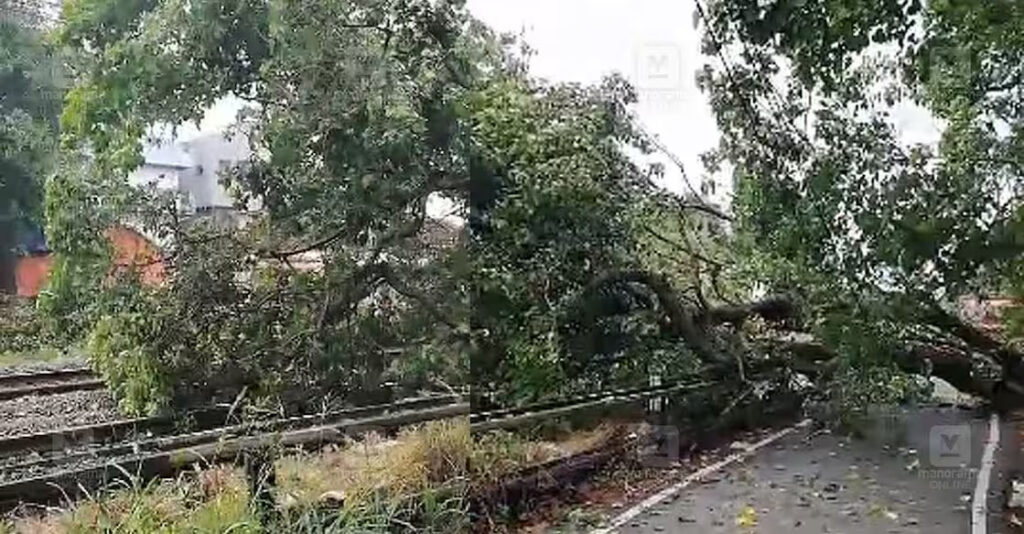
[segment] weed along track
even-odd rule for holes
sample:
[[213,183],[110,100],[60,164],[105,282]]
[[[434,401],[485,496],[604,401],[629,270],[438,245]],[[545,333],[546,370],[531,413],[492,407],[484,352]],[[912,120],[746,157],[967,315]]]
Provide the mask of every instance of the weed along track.
[[0,375],[0,400],[7,400],[29,395],[44,395],[77,391],[82,391],[100,389],[104,387],[104,382],[95,375],[90,369],[73,369],[4,375]]
[[[127,419],[104,423],[15,436],[0,440],[0,466],[19,466],[50,460],[56,462],[73,455],[108,455],[125,447],[144,448],[152,444],[158,445],[164,440],[173,439],[179,421],[172,417],[161,416]],[[230,433],[287,429],[348,417],[376,414],[385,409],[435,406],[456,401],[457,397],[452,395],[435,395],[403,400],[391,404],[360,407],[275,420],[233,425],[226,425],[229,409],[225,407],[215,407],[191,412],[186,416],[195,432],[187,435],[194,436],[210,433]],[[7,474],[0,474],[0,479],[7,478]]]
[[[232,462],[244,451],[270,446],[314,448],[373,431],[384,432],[415,423],[468,415],[470,407],[453,395],[439,395],[409,399],[388,404],[361,407],[320,414],[212,428],[186,434],[139,438],[141,429],[167,429],[165,420],[141,419],[18,437],[0,441],[0,451],[5,451],[0,478],[0,508],[9,512],[24,503],[45,504],[82,496],[120,481],[143,480],[172,476],[196,463]],[[47,442],[70,445],[47,452],[40,450]]]
[[[137,481],[172,476],[198,463],[205,464],[235,461],[242,452],[273,446],[313,449],[370,432],[388,432],[407,425],[457,417],[467,417],[473,433],[524,426],[545,419],[637,403],[662,395],[681,394],[706,388],[706,383],[683,383],[603,392],[555,402],[470,414],[470,406],[457,395],[436,395],[317,414],[225,426],[226,411],[218,407],[193,416],[200,429],[189,433],[177,433],[174,421],[169,418],[140,418],[11,437],[0,441],[0,508],[9,512],[24,503],[47,504],[69,498],[74,499],[121,481]],[[584,463],[599,465],[615,452],[608,449],[598,461]],[[573,472],[580,462],[568,461]]]
[[[620,427],[605,440],[593,446],[519,470],[497,479],[478,481],[472,489],[470,503],[471,512],[478,527],[491,524],[487,519],[499,509],[516,515],[531,500],[571,489],[607,465],[627,457],[650,443],[652,437],[643,431],[627,434]],[[583,413],[596,412],[638,404],[655,398],[682,395],[709,390],[709,383],[688,381],[680,383],[615,390],[568,399],[482,413],[476,413],[471,416],[471,431],[477,434],[500,430],[508,430],[525,427],[544,421]]]
[[588,480],[591,476],[610,465],[627,457],[639,446],[638,440],[630,440],[621,435],[615,435],[610,439],[592,448],[549,460],[517,471],[497,481],[487,480],[473,487],[470,508],[478,527],[485,527],[478,532],[486,532],[487,518],[502,513],[518,516],[537,501],[573,492],[577,485]]

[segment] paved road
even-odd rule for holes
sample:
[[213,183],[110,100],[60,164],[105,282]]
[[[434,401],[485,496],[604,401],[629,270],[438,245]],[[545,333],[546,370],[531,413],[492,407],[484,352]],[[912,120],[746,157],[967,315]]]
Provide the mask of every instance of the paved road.
[[[679,532],[696,533],[821,534],[915,533],[966,534],[982,532],[983,524],[972,527],[972,501],[986,443],[990,435],[989,419],[985,415],[955,408],[927,408],[893,413],[880,417],[864,439],[855,440],[802,428],[759,450],[745,461],[731,465],[637,515],[615,531],[625,533]],[[1017,460],[1011,442],[1016,439],[1008,424],[1000,424],[1000,446],[996,448],[987,501],[989,512],[982,519],[989,533],[1007,533],[1001,521],[1003,477]]]

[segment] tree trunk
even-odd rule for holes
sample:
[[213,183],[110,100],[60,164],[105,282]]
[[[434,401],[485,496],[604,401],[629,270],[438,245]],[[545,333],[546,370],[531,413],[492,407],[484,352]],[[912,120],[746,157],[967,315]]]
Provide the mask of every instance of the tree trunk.
[[16,240],[15,224],[13,218],[6,217],[4,213],[0,213],[0,294],[13,294],[17,292],[16,280],[15,275],[17,258],[14,253],[14,249],[17,245]]
[[[1024,356],[1000,340],[937,306],[930,306],[919,316],[927,330],[936,334],[934,340],[909,342],[892,356],[893,362],[906,372],[931,374],[948,382],[962,392],[988,399],[1005,408],[1024,405]],[[682,340],[711,370],[711,375],[722,381],[738,374],[741,363],[719,348],[715,342],[715,327],[726,324],[739,325],[749,318],[756,316],[785,329],[799,319],[799,309],[787,296],[773,296],[750,303],[710,307],[686,305],[665,278],[659,274],[641,270],[610,273],[596,280],[583,291],[580,299],[582,323],[587,324],[608,311],[589,311],[590,298],[602,291],[620,291],[637,294],[630,284],[646,287],[653,295],[663,316],[662,333],[668,337]],[[783,367],[802,373],[821,382],[832,374],[838,362],[837,356],[831,349],[815,341],[801,343],[779,339],[768,341],[782,350],[765,361],[753,362],[752,376]],[[630,309],[611,309],[611,314],[629,313]],[[985,373],[986,368],[996,372]]]

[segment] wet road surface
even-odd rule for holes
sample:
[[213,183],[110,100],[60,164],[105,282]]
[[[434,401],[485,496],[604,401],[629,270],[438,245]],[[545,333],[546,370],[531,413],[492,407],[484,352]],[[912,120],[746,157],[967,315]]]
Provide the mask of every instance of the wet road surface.
[[987,514],[980,514],[979,525],[972,526],[972,504],[984,450],[991,433],[988,415],[956,408],[922,408],[896,411],[874,417],[863,438],[855,439],[804,427],[755,452],[749,458],[707,476],[627,521],[614,532],[647,534],[652,532],[795,534],[843,533],[848,534],[929,532],[938,534],[1005,533],[1001,519],[1003,478],[1016,460],[1011,443],[1015,433],[1000,424],[1000,446],[995,448],[989,490],[985,496]]

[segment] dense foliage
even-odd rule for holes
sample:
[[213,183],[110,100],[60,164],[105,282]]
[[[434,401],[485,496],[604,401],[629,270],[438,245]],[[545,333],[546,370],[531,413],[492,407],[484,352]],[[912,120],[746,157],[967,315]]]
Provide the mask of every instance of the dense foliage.
[[[732,176],[730,206],[709,205],[696,191],[676,196],[657,186],[663,170],[636,157],[664,148],[640,129],[631,111],[638,95],[618,74],[592,85],[543,83],[527,74],[528,55],[474,19],[461,0],[66,0],[51,33],[29,17],[0,20],[0,278],[8,274],[15,223],[44,217],[54,265],[35,314],[13,326],[0,320],[0,350],[35,335],[85,342],[89,359],[128,413],[147,414],[222,401],[260,412],[306,412],[379,398],[382,392],[468,391],[478,410],[660,380],[704,379],[709,387],[670,405],[673,420],[698,435],[804,408],[811,397],[827,409],[856,412],[928,392],[932,373],[969,392],[1024,404],[1024,310],[1009,310],[1005,333],[983,331],[959,313],[965,296],[1024,298],[1024,36],[1024,9],[1011,0],[968,2],[905,0],[696,0],[707,63],[696,76],[717,117],[722,142],[704,158],[707,173]],[[233,219],[187,211],[175,192],[132,186],[128,178],[143,162],[144,138],[155,130],[195,122],[224,98],[245,102],[229,134],[246,138],[252,155],[218,175],[237,203]],[[442,492],[397,492],[399,509],[386,524],[464,522],[467,465],[437,453],[450,444],[427,437],[421,459],[438,470]],[[117,225],[136,229],[159,246],[159,255],[134,264],[115,257],[107,233]],[[897,122],[908,115],[938,132],[936,140],[909,139]],[[416,480],[429,483],[432,471],[415,468]],[[153,262],[161,265],[160,277],[142,276]],[[458,432],[456,441],[469,448],[469,432]]]
[[[528,76],[511,40],[492,34],[457,1],[154,1],[72,0],[65,3],[54,39],[68,51],[73,83],[64,103],[61,172],[47,183],[46,225],[56,256],[54,273],[40,304],[55,330],[88,338],[93,361],[133,411],[247,395],[300,408],[396,381],[411,389],[471,386],[477,399],[518,402],[662,376],[695,374],[740,385],[783,377],[796,367],[845,391],[853,368],[867,377],[931,369],[967,389],[991,394],[999,376],[1016,369],[1016,349],[969,326],[955,314],[960,297],[974,293],[1021,293],[1022,214],[1020,201],[1017,8],[999,3],[974,7],[906,0],[864,0],[847,4],[729,0],[697,3],[710,64],[698,74],[718,119],[722,145],[705,158],[712,173],[728,169],[734,177],[734,202],[726,212],[694,195],[675,196],[655,186],[661,169],[638,164],[633,156],[659,147],[634,125],[634,89],[616,75],[594,86],[544,84]],[[142,162],[142,138],[152,127],[195,121],[224,96],[246,101],[233,132],[249,139],[253,156],[220,176],[242,206],[259,205],[243,225],[227,226],[179,210],[171,195],[127,187],[126,176]],[[102,233],[114,222],[142,228],[162,245],[166,279],[156,287],[139,284],[131,269],[113,269]],[[906,143],[891,118],[913,102],[943,126],[939,143]],[[840,358],[817,370],[804,367],[807,346],[779,341],[794,328],[822,343],[809,360]],[[976,349],[977,357],[939,359],[935,343]],[[440,218],[427,206],[447,205],[454,218]]]
[[[262,395],[292,390],[309,400],[379,384],[392,364],[407,356],[446,350],[448,359],[459,362],[461,292],[450,275],[460,262],[455,250],[422,250],[427,198],[440,193],[458,202],[471,146],[462,129],[462,107],[487,65],[475,56],[491,47],[488,36],[451,5],[436,10],[427,3],[368,3],[361,12],[344,3],[237,3],[210,1],[184,8],[177,2],[140,3],[127,13],[120,2],[66,2],[59,40],[79,51],[75,86],[69,94],[62,120],[72,142],[94,153],[87,175],[58,192],[68,197],[59,210],[81,210],[91,196],[66,195],[67,190],[94,184],[111,192],[141,160],[140,135],[155,122],[175,124],[197,117],[217,99],[234,93],[253,103],[244,127],[258,156],[225,176],[242,200],[257,197],[265,209],[243,229],[225,228],[199,221],[182,221],[169,200],[145,195],[98,206],[118,217],[129,215],[169,243],[164,253],[169,272],[164,287],[131,292],[92,315],[94,360],[116,384],[140,379],[131,407],[155,409],[173,383],[177,397],[200,403],[213,390],[237,395],[243,387]],[[290,260],[306,252],[318,255],[319,269],[295,269]],[[69,287],[90,282],[68,272]],[[442,369],[457,376],[465,363]]]
[[38,27],[39,17],[32,5],[6,0],[0,3],[0,293],[11,293],[14,288],[14,254],[21,235],[40,222],[43,183],[53,164],[58,132],[57,118],[60,111],[62,93],[61,66],[60,59],[44,41],[43,31]]
[[[215,392],[230,397],[244,391],[297,405],[398,380],[411,387],[476,386],[512,400],[556,395],[616,379],[645,378],[654,347],[665,365],[680,365],[678,342],[645,336],[642,323],[657,325],[658,317],[615,317],[600,324],[577,325],[578,294],[607,273],[642,267],[640,221],[651,207],[679,211],[650,184],[657,169],[640,168],[625,155],[628,144],[646,150],[646,141],[632,129],[628,107],[636,98],[622,79],[612,78],[599,87],[547,86],[528,79],[511,47],[470,17],[460,2],[229,2],[205,0],[185,8],[173,1],[132,4],[74,1],[65,4],[58,40],[75,50],[75,80],[62,116],[67,145],[91,152],[85,172],[63,174],[48,192],[50,234],[58,253],[58,266],[43,305],[54,318],[78,318],[69,328],[89,328],[93,359],[132,410],[152,411],[172,400],[202,402]],[[253,158],[222,176],[242,205],[256,199],[264,208],[243,228],[226,228],[182,216],[162,195],[123,192],[125,176],[141,161],[141,136],[152,124],[195,120],[210,104],[227,95],[242,96],[250,104],[237,126],[252,141]],[[116,220],[139,223],[166,242],[167,279],[161,287],[132,287],[129,276],[112,279],[103,267],[102,228]],[[426,216],[428,201],[444,200],[468,226]],[[588,365],[595,341],[622,366]],[[297,268],[292,264],[312,256],[318,268]],[[75,221],[84,211],[96,214],[86,226]],[[106,296],[83,303],[82,296],[96,292]],[[580,359],[591,374],[575,374]]]
[[[852,362],[887,366],[908,342],[938,340],[981,352],[977,366],[1014,368],[1020,356],[958,318],[959,298],[970,294],[997,295],[1019,288],[1024,240],[1024,182],[1021,175],[1021,28],[1024,12],[1016,2],[921,2],[917,0],[865,0],[837,3],[827,2],[721,0],[698,3],[705,30],[704,49],[712,59],[699,77],[710,97],[724,138],[715,157],[734,166],[737,230],[752,246],[745,256],[773,287],[801,289],[816,333]],[[896,120],[910,115],[915,106],[926,111],[917,121],[919,129],[940,128],[942,137],[935,143],[905,139]],[[969,366],[956,374],[965,387],[981,376]],[[991,389],[992,383],[967,389]]]

